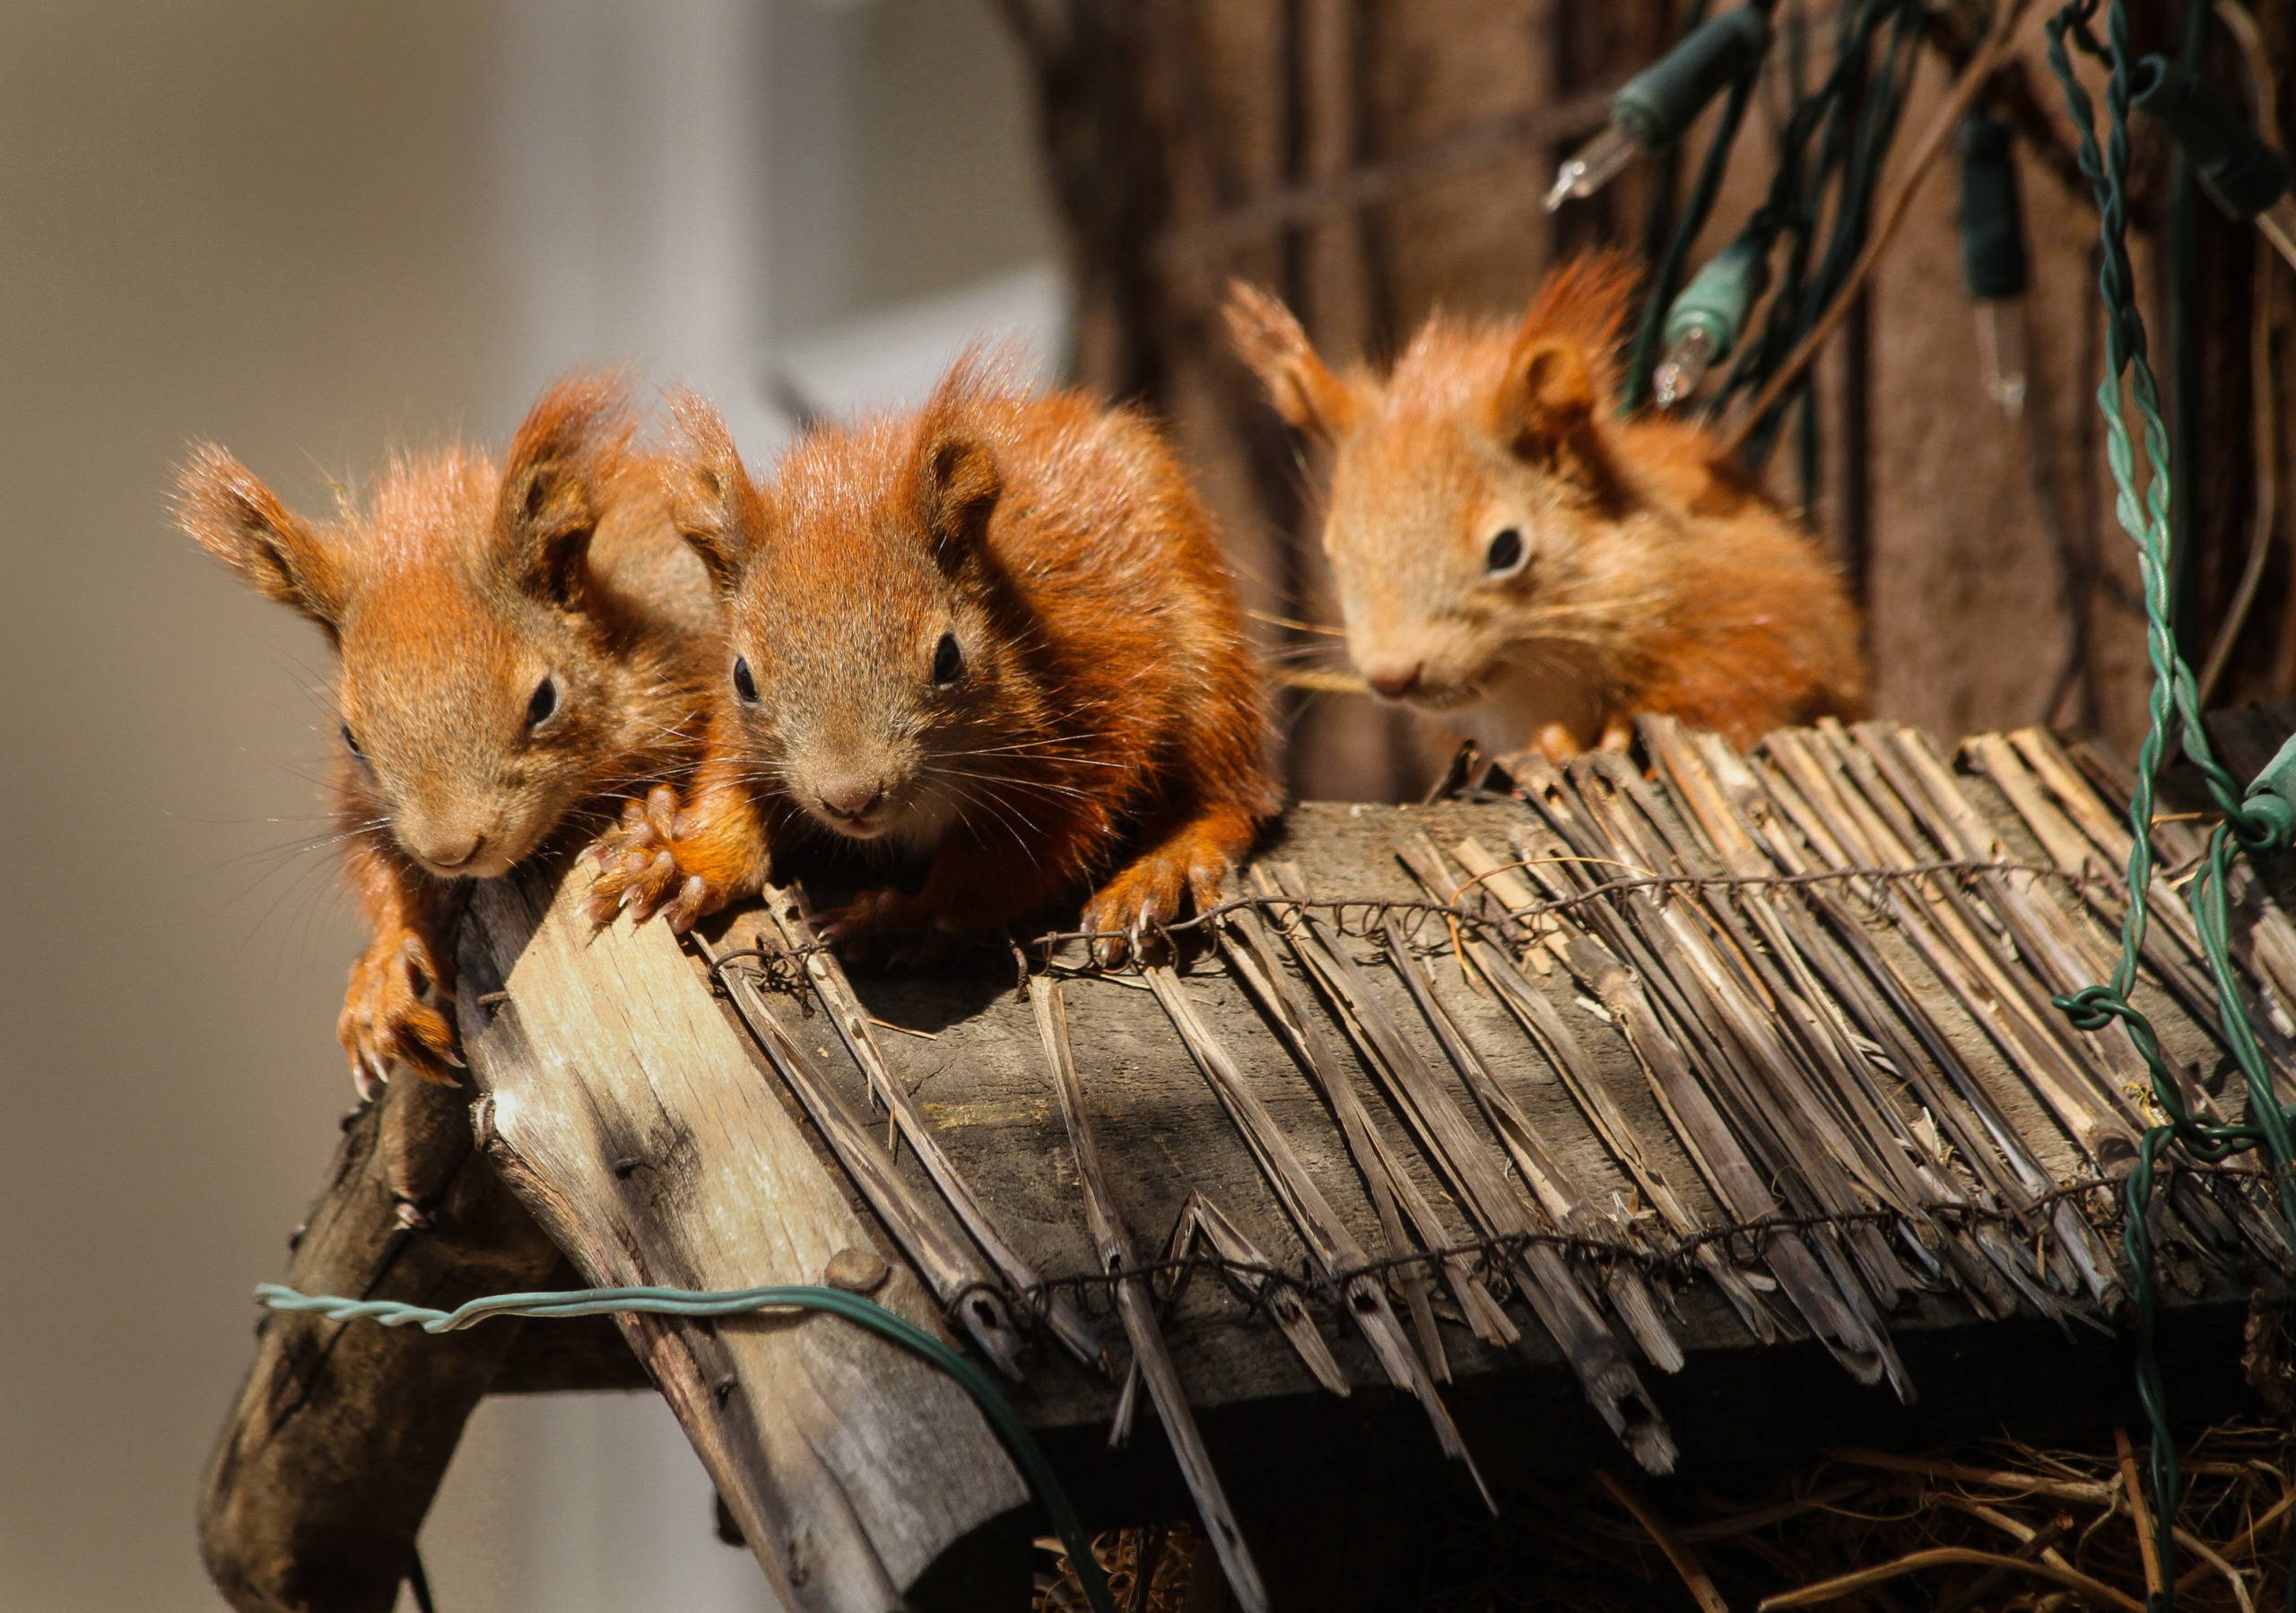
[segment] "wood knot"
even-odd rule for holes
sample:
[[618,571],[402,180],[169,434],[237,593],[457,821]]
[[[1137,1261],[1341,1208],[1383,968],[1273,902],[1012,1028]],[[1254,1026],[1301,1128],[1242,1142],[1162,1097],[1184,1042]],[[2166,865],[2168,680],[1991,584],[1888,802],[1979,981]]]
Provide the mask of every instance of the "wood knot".
[[891,1274],[891,1268],[883,1259],[874,1253],[850,1247],[839,1251],[829,1261],[824,1273],[825,1281],[831,1286],[860,1294],[874,1293],[886,1283]]

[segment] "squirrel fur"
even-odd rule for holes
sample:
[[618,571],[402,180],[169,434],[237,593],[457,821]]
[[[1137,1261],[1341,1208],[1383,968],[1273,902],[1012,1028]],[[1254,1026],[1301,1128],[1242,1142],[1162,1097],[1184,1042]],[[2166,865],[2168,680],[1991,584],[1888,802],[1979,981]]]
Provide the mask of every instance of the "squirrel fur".
[[1237,349],[1285,419],[1334,450],[1323,544],[1335,572],[1352,658],[1376,694],[1443,714],[1478,709],[1500,750],[1535,744],[1559,759],[1589,745],[1620,743],[1635,715],[1665,711],[1746,745],[1774,727],[1864,715],[1867,684],[1857,614],[1833,567],[1786,515],[1718,457],[1701,427],[1659,418],[1616,419],[1611,407],[1618,335],[1636,289],[1632,272],[1614,255],[1579,257],[1551,273],[1522,320],[1501,324],[1431,317],[1387,374],[1328,369],[1281,302],[1241,283],[1232,286],[1226,318]]
[[346,499],[333,522],[312,522],[291,510],[239,460],[212,443],[196,448],[180,475],[177,506],[183,528],[265,597],[295,608],[322,629],[335,654],[334,698],[343,721],[331,769],[333,816],[351,890],[371,938],[352,972],[338,1032],[362,1094],[385,1079],[395,1057],[431,1080],[454,1081],[453,962],[446,931],[457,881],[499,876],[586,820],[612,824],[611,798],[676,772],[699,750],[702,677],[717,669],[718,616],[702,571],[670,526],[650,462],[632,451],[624,385],[616,376],[586,376],[556,384],[531,409],[502,463],[463,448],[391,460],[362,502]]
[[[991,933],[1090,892],[1085,929],[1124,935],[1210,905],[1279,798],[1265,759],[1265,689],[1208,518],[1155,430],[1135,411],[1103,408],[1077,392],[1021,396],[974,354],[958,362],[919,412],[814,428],[785,454],[770,486],[751,480],[714,408],[690,396],[675,405],[686,450],[673,508],[731,613],[707,745],[688,806],[665,789],[600,846],[593,916],[664,911],[675,928],[761,886],[778,853],[807,834],[869,842],[930,862],[918,892],[867,892],[825,928],[847,937],[882,929]],[[1112,962],[1126,945],[1105,934],[1097,951]]]

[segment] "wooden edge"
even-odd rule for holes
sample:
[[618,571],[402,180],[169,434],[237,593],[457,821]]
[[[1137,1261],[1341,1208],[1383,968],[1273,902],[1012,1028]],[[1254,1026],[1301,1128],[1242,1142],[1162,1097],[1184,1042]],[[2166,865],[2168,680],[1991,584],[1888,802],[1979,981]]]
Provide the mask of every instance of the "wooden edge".
[[[261,1312],[256,1358],[221,1434],[203,1485],[198,1521],[202,1558],[219,1592],[239,1613],[389,1613],[412,1558],[416,1536],[469,1416],[522,1336],[515,1320],[441,1336],[299,1314]],[[323,1190],[297,1240],[286,1282],[296,1289],[448,1308],[491,1293],[566,1285],[563,1259],[473,1149],[465,1106],[470,1094],[402,1076],[348,1125]]]

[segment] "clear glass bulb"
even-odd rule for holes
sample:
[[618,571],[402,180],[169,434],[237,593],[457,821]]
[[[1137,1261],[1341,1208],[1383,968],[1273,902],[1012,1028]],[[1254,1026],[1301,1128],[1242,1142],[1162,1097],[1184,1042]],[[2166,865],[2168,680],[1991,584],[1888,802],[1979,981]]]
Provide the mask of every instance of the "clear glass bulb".
[[2284,194],[2269,207],[2256,216],[2255,222],[2291,266],[2296,267],[2296,190]]
[[1566,199],[1588,197],[1613,179],[1640,151],[1639,143],[1619,124],[1612,124],[1561,165],[1554,184],[1544,201],[1546,212],[1557,211]]
[[2021,417],[2028,385],[2027,332],[2024,303],[2022,298],[1980,300],[1977,304],[1978,338],[1987,397],[2013,421]]
[[1718,354],[1718,341],[1705,325],[1692,325],[1669,346],[1652,375],[1654,398],[1660,408],[1670,408],[1696,391]]

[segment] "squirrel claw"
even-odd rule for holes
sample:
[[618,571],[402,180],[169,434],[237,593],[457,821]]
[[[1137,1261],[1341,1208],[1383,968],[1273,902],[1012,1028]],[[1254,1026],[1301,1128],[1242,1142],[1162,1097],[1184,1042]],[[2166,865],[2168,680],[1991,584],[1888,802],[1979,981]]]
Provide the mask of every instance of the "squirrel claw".
[[634,801],[624,804],[622,826],[604,835],[590,850],[597,869],[586,904],[594,921],[604,928],[625,911],[639,924],[659,913],[670,914],[673,929],[682,931],[715,904],[708,880],[682,870],[670,833],[678,816],[675,791],[658,785],[643,804]]
[[355,1086],[363,1096],[371,1096],[386,1084],[395,1059],[430,1083],[459,1086],[454,1071],[465,1067],[457,1050],[454,1029],[446,1013],[452,1004],[451,987],[437,965],[423,937],[413,930],[378,938],[353,966],[337,1032],[348,1057]]
[[675,896],[665,904],[661,911],[664,920],[675,934],[684,934],[701,915],[709,893],[707,882],[699,874],[688,876]]
[[1126,868],[1085,905],[1082,925],[1087,932],[1101,932],[1091,945],[1094,960],[1102,968],[1115,967],[1135,956],[1143,963],[1169,957],[1171,946],[1160,927],[1178,915],[1192,887],[1186,862],[1178,857],[1150,855]]

